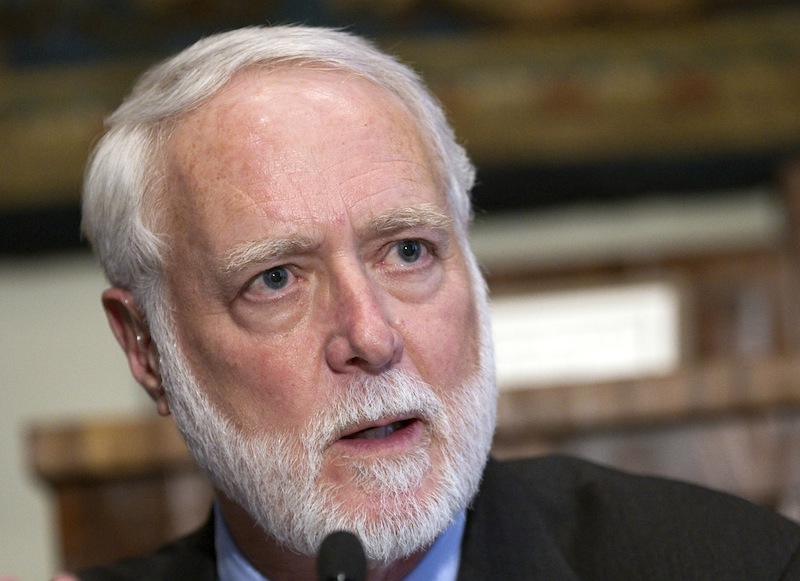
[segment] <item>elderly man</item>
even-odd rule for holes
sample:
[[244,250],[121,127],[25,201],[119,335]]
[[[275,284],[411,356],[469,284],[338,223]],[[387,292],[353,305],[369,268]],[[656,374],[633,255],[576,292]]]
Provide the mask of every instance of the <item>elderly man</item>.
[[334,530],[352,531],[364,546],[370,581],[409,579],[774,579],[800,576],[798,528],[768,511],[722,495],[672,483],[627,476],[571,459],[554,458],[506,464],[487,461],[494,425],[496,395],[485,286],[467,241],[473,168],[455,140],[438,105],[411,71],[361,40],[341,32],[298,27],[248,28],[207,38],[147,73],[109,121],[109,130],[92,155],[85,183],[84,228],[113,286],[101,297],[112,329],[127,358],[132,374],[153,398],[160,414],[172,414],[197,462],[208,475],[217,493],[213,513],[204,529],[150,556],[79,574],[81,579],[258,580],[315,579],[315,557],[323,539]]

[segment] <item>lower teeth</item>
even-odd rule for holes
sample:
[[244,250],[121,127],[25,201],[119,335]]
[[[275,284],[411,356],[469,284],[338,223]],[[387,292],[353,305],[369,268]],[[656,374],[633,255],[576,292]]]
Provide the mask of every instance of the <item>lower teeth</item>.
[[355,439],[380,439],[385,438],[407,425],[407,421],[400,421],[385,426],[377,427],[364,430],[352,436]]

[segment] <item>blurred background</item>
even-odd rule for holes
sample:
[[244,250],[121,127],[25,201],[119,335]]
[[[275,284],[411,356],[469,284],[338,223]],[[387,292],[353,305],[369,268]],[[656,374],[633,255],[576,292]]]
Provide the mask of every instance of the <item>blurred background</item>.
[[418,70],[441,100],[460,138],[479,167],[474,244],[491,284],[502,393],[495,452],[499,457],[563,450],[629,469],[662,473],[733,491],[797,518],[800,481],[800,328],[797,224],[800,220],[800,13],[797,3],[745,0],[184,0],[0,0],[0,461],[0,572],[26,581],[45,578],[60,567],[90,564],[145,549],[204,520],[209,496],[169,423],[160,422],[132,378],[105,322],[98,298],[106,283],[79,234],[80,182],[87,154],[109,114],[144,68],[208,33],[251,24],[296,22],[343,27],[365,35]]

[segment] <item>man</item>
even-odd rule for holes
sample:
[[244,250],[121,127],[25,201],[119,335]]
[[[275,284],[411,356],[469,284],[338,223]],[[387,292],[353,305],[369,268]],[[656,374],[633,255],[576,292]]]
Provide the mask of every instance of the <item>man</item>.
[[207,38],[146,74],[114,116],[88,167],[84,200],[84,228],[113,286],[103,294],[103,305],[133,374],[164,415],[171,414],[217,492],[213,515],[204,529],[154,555],[80,574],[85,581],[100,579],[314,579],[315,556],[325,535],[341,528],[355,533],[365,548],[370,581],[408,579],[777,579],[799,574],[800,529],[776,515],[728,497],[682,485],[630,477],[573,460],[557,458],[507,464],[487,461],[494,425],[496,395],[485,286],[467,242],[473,169],[434,100],[411,71],[361,40],[342,32],[296,27],[248,28]]

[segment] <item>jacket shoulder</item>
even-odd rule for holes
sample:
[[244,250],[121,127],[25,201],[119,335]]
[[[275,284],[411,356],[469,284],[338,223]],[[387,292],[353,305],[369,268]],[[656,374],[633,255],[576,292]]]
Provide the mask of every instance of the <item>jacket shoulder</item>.
[[139,581],[144,579],[156,581],[216,581],[216,558],[214,546],[213,517],[200,529],[191,534],[166,545],[152,554],[128,559],[106,566],[95,567],[81,571],[77,575],[80,581]]
[[800,526],[771,511],[730,495],[689,484],[661,478],[634,475],[573,458],[554,456],[536,459],[506,462],[489,462],[482,491],[499,504],[499,497],[516,499],[518,507],[505,513],[508,520],[535,517],[578,577],[610,579],[694,579],[707,578],[744,579],[779,579],[797,566],[800,547]]

